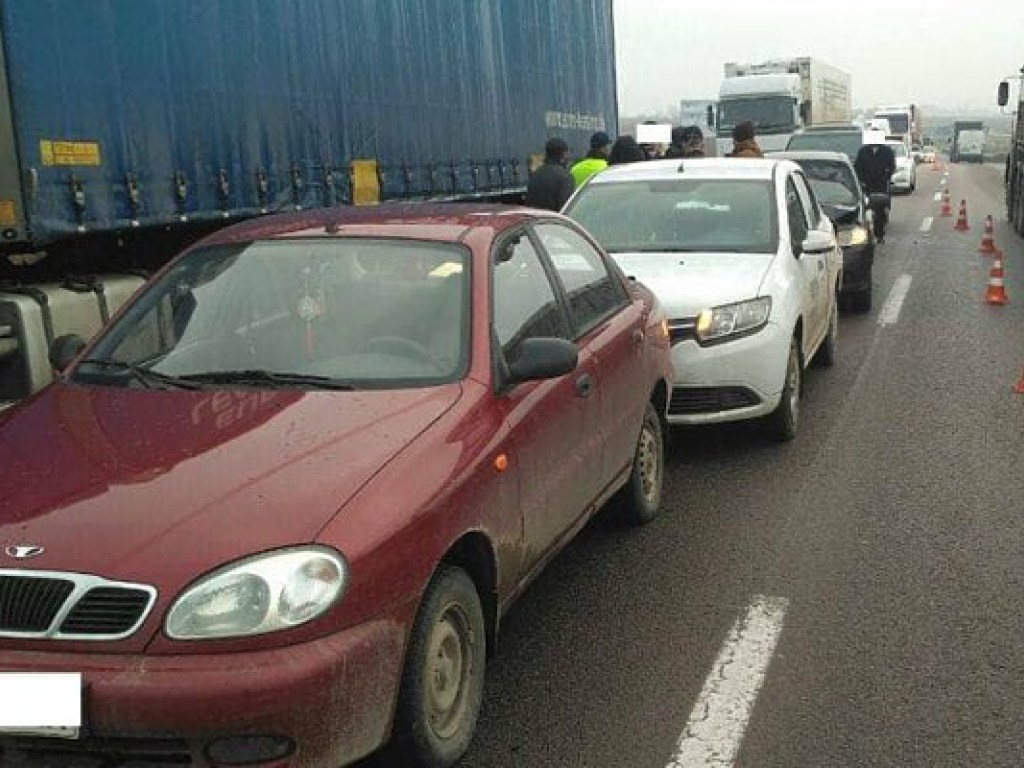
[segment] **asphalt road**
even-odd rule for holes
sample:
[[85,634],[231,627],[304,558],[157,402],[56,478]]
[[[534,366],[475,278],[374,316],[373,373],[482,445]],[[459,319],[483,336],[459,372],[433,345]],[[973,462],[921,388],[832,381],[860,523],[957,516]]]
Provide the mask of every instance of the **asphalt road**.
[[[1001,167],[950,165],[949,187],[956,205],[967,199],[971,232],[953,232],[953,218],[938,218],[941,172],[922,164],[916,193],[895,199],[890,231],[876,258],[873,312],[841,315],[839,360],[833,369],[812,369],[807,380],[800,436],[780,447],[747,425],[673,431],[664,513],[642,530],[623,529],[607,516],[598,517],[553,563],[505,618],[497,657],[489,667],[482,720],[465,768],[729,766],[1024,766],[1024,397],[1011,391],[1024,370],[1024,246],[1003,221]],[[977,252],[986,213],[996,217],[995,241],[1004,250],[1010,304],[998,308],[983,302],[991,261]],[[773,633],[755,628],[750,606],[774,605]]]

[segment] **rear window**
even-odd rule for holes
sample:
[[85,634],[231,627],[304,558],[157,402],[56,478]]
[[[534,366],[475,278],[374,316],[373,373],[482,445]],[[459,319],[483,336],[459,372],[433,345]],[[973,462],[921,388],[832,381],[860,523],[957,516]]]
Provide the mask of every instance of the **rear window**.
[[786,146],[786,150],[838,151],[845,154],[853,161],[863,142],[862,132],[823,131],[821,132],[807,132],[793,135]]
[[610,252],[634,252],[653,251],[756,252],[773,253],[777,248],[777,229],[771,182],[761,180],[735,180],[657,179],[595,184],[586,186],[573,201],[566,213],[580,223]]
[[798,160],[799,164],[804,171],[817,200],[824,205],[856,205],[859,198],[859,185],[853,171],[849,166],[837,162],[821,160]]

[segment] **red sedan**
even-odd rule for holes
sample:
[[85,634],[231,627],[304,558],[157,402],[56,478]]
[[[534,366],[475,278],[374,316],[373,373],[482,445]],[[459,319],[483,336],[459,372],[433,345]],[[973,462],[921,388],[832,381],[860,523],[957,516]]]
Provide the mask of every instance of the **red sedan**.
[[421,765],[453,765],[470,744],[482,698],[485,663],[508,605],[599,508],[613,498],[626,521],[643,524],[659,511],[663,467],[662,423],[672,378],[666,320],[649,290],[627,280],[584,230],[556,213],[485,206],[383,206],[270,217],[224,229],[177,257],[90,344],[65,336],[54,344],[53,359],[62,376],[34,399],[0,416],[0,668],[30,685],[74,672],[69,701],[46,703],[48,713],[70,705],[81,722],[0,723],[0,764],[21,760],[73,766],[163,759],[180,765],[338,768],[388,744]]

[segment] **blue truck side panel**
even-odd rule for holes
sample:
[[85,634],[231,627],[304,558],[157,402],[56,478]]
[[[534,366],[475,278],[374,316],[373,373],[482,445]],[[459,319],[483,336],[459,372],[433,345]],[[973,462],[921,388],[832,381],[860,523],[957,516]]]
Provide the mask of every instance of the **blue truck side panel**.
[[80,233],[248,215],[293,207],[333,205],[350,200],[350,163],[358,158],[378,161],[382,198],[481,195],[525,185],[529,159],[551,135],[564,136],[577,156],[585,152],[590,132],[617,129],[611,0],[90,0],[0,0],[0,17],[10,100],[18,156],[0,158],[20,167],[27,239],[37,245]]

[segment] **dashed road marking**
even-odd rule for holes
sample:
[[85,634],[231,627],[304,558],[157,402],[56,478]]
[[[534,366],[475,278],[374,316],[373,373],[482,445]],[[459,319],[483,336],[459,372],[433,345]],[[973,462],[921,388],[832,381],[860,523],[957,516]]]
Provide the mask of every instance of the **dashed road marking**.
[[755,702],[782,630],[788,599],[775,597],[756,596],[746,612],[732,628],[707,678],[678,743],[676,752],[666,768],[725,768],[733,765]]
[[927,232],[931,229],[933,222],[933,217],[925,217],[922,222],[920,229],[921,232]]
[[935,202],[940,202],[941,200],[941,191],[937,191],[934,196],[934,198],[933,198]]
[[893,286],[887,299],[879,315],[878,322],[881,326],[886,326],[894,324],[898,321],[901,309],[912,281],[912,276],[908,274],[903,274],[898,278]]

